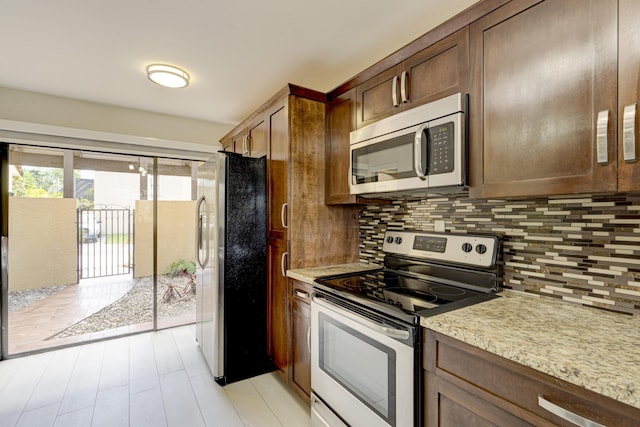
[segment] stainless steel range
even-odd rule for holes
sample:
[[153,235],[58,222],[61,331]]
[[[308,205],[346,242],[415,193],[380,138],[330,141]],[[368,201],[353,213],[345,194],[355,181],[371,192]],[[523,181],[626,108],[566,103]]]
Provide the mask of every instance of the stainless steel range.
[[384,240],[384,269],[317,279],[311,304],[312,426],[395,426],[422,426],[422,382],[420,318],[495,298],[499,287],[499,272],[498,259],[502,245],[496,236],[398,231],[387,231]]

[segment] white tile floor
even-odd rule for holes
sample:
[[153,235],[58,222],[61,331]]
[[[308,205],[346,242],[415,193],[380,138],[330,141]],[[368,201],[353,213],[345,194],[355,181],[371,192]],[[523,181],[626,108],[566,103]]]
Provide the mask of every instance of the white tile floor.
[[181,327],[54,351],[0,362],[0,427],[78,426],[187,427],[209,426],[232,427],[302,427],[310,425],[309,408],[273,374],[267,374],[221,387],[214,382],[196,343],[194,325]]

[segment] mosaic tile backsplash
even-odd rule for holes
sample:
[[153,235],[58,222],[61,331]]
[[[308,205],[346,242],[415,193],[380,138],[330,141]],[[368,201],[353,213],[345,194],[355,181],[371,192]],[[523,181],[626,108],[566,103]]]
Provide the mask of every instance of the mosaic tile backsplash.
[[421,200],[395,200],[387,205],[366,205],[359,208],[360,244],[360,261],[382,263],[384,255],[381,250],[384,233],[387,229],[434,231],[434,220],[444,221],[446,232],[463,233],[494,234],[503,237],[503,287],[558,298],[566,301],[628,314],[640,315],[640,193],[605,195],[581,195],[574,198],[566,197],[519,200],[470,200],[465,194]]

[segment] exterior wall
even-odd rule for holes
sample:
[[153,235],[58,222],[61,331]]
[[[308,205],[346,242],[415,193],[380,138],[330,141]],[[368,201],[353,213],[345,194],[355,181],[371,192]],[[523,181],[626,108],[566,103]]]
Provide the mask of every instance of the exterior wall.
[[9,202],[9,291],[37,288],[56,285],[78,284],[77,269],[77,232],[76,199],[48,198],[26,198],[10,197]]
[[140,175],[137,173],[123,173],[94,171],[94,203],[96,207],[100,205],[113,205],[131,208],[135,207],[135,201],[140,198]]
[[389,205],[373,205],[360,207],[360,259],[364,262],[382,262],[384,255],[381,251],[385,229],[434,231],[434,220],[443,220],[447,232],[495,234],[503,238],[504,286],[516,290],[549,296],[579,304],[626,313],[640,314],[640,194],[630,194],[584,195],[511,201],[499,200],[470,200],[464,195],[411,201],[399,200]]
[[[157,232],[158,250],[158,273],[163,274],[167,266],[178,259],[195,260],[195,232],[196,228],[195,209],[196,201],[158,201],[158,228]],[[134,256],[135,258],[134,277],[144,277],[153,275],[153,201],[136,200]]]

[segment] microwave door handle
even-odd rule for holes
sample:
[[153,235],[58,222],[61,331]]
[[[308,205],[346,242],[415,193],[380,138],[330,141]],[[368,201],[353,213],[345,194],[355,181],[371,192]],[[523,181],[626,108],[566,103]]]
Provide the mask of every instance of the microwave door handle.
[[[424,171],[422,163],[422,135],[424,130],[428,128],[428,124],[422,124],[416,131],[414,141],[414,170],[417,176],[422,180],[426,180],[427,177]],[[427,148],[427,154],[428,152],[428,146]]]

